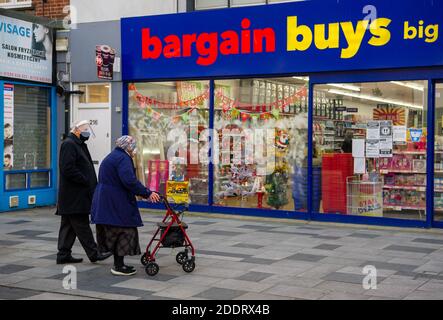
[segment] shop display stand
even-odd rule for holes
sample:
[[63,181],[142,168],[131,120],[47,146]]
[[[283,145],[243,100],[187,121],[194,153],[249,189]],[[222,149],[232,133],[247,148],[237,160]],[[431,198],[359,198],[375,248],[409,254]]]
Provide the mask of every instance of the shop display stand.
[[426,211],[426,150],[414,149],[417,145],[413,143],[408,143],[408,150],[393,149],[393,158],[380,158],[378,161],[379,170],[384,179],[383,190],[383,204],[384,210],[400,211],[417,211],[421,219]]

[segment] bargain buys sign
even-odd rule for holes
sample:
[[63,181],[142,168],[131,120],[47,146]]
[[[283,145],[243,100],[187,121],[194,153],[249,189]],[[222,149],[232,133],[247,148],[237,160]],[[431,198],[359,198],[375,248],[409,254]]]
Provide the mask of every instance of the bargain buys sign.
[[121,20],[123,60],[123,79],[128,80],[245,75],[276,74],[346,70],[432,66],[443,66],[443,1],[427,0],[410,0],[396,1],[376,0],[369,2],[365,0],[313,0],[289,3],[156,16],[127,18]]
[[14,78],[32,81],[48,83],[52,83],[53,68],[53,38],[52,29],[43,25],[20,20],[0,15],[0,77]]

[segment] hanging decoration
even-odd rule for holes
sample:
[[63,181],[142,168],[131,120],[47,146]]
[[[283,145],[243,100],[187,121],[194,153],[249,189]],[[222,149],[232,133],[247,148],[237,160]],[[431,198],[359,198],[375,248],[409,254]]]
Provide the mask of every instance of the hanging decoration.
[[302,87],[296,92],[290,96],[276,101],[268,105],[252,105],[239,102],[228,97],[223,94],[222,90],[215,90],[215,96],[218,101],[218,105],[221,105],[222,109],[225,114],[230,114],[231,118],[239,118],[244,122],[250,119],[256,119],[259,117],[263,120],[268,120],[272,115],[275,119],[279,119],[281,111],[282,113],[286,107],[299,100],[307,95],[307,87]]
[[150,97],[143,96],[143,95],[136,91],[135,92],[134,96],[140,108],[146,108],[146,106],[153,106],[159,109],[175,109],[195,107],[202,104],[206,100],[209,98],[209,91],[204,92],[204,93],[190,100],[184,101],[179,102],[181,103],[162,102]]
[[[252,105],[239,102],[224,95],[222,90],[216,90],[215,95],[225,114],[229,114],[232,119],[238,118],[245,122],[251,119],[255,121],[259,119],[267,121],[272,117],[278,120],[280,117],[280,113],[284,112],[285,107],[299,100],[307,95],[307,88],[304,86],[290,96],[276,101],[268,105]],[[139,108],[146,109],[146,114],[157,122],[160,118],[167,119],[174,123],[182,121],[186,124],[189,120],[189,113],[195,110],[209,98],[209,89],[194,98],[176,103],[166,102],[159,101],[153,98],[142,95],[136,88],[134,83],[129,85],[131,91],[135,91],[133,96],[137,103]],[[182,109],[190,108],[182,114],[170,117],[164,115],[153,109]]]

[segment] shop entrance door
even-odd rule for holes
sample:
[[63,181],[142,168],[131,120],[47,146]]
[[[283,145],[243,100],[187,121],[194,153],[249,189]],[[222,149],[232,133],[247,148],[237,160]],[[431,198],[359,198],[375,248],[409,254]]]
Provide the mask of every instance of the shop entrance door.
[[435,132],[434,170],[434,226],[443,227],[443,80],[437,82],[435,85],[434,95],[435,113],[435,127],[434,129]]
[[73,122],[80,120],[89,120],[95,135],[95,137],[91,137],[87,143],[97,174],[102,161],[111,150],[111,117],[110,94],[110,84],[89,84],[85,85],[76,85],[75,89],[85,92],[82,96],[74,98],[73,105]]

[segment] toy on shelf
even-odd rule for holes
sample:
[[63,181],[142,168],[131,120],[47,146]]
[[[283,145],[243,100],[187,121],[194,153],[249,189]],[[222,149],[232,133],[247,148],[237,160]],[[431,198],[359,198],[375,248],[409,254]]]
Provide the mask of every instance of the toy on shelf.
[[147,184],[147,188],[153,191],[164,193],[165,191],[166,183],[168,179],[169,175],[169,166],[167,160],[149,160],[148,163],[148,171]]

